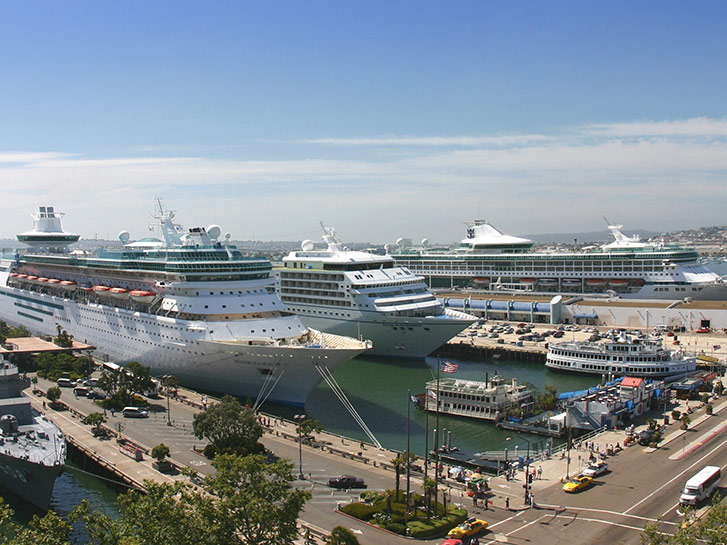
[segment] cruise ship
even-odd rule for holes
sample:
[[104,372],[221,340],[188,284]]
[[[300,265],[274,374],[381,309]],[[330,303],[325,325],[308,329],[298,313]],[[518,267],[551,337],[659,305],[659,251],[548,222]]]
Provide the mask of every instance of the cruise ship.
[[48,509],[55,481],[62,471],[66,460],[67,448],[63,434],[57,426],[33,409],[30,400],[22,391],[30,385],[30,380],[20,375],[16,366],[11,364],[0,357],[0,484],[15,494],[43,510]]
[[546,359],[546,367],[556,370],[578,373],[611,376],[626,376],[647,378],[660,377],[683,377],[696,370],[696,357],[685,357],[677,351],[673,352],[663,348],[663,341],[659,338],[640,339],[629,335],[611,336],[608,341],[600,343],[586,341],[580,342],[549,343]]
[[365,252],[347,250],[336,237],[334,230],[323,226],[323,239],[328,248],[317,251],[310,239],[303,242],[301,251],[293,251],[283,259],[283,267],[276,270],[278,292],[287,309],[298,314],[306,325],[326,332],[372,340],[373,346],[368,355],[408,358],[423,358],[455,336],[475,321],[476,317],[455,310],[445,309],[440,301],[429,291],[423,278],[396,264],[391,256],[380,256]]
[[174,220],[174,211],[165,210],[159,199],[154,227],[160,238],[145,238],[131,243],[128,231],[120,233],[120,248],[99,248],[89,253],[80,250],[68,251],[59,216],[52,207],[41,207],[32,232],[25,233],[22,240],[34,248],[18,253],[0,269],[0,319],[41,334],[55,334],[58,325],[79,340],[97,347],[98,356],[121,363],[136,361],[150,368],[153,375],[174,375],[186,386],[202,390],[302,406],[311,390],[322,380],[322,375],[370,348],[370,343],[309,329],[267,288],[275,282],[271,263],[265,258],[243,256],[240,250],[229,243],[229,234],[220,242],[220,226],[190,228],[186,233]]
[[408,239],[399,239],[397,246],[389,252],[398,264],[425,278],[430,288],[470,287],[487,291],[587,294],[601,293],[623,297],[673,300],[686,298],[716,300],[727,300],[727,285],[721,278],[698,261],[699,255],[694,249],[643,241],[637,236],[627,236],[621,231],[622,225],[608,225],[615,240],[609,244],[572,250],[535,251],[531,240],[504,234],[486,221],[476,220],[468,224],[466,237],[456,249],[422,247],[416,248],[407,243]]

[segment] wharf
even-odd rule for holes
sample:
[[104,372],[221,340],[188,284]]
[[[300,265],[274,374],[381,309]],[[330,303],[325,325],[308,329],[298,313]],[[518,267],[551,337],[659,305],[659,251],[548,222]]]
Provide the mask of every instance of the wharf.
[[528,433],[530,434],[539,435],[550,437],[559,437],[563,435],[563,433],[558,431],[552,430],[544,426],[538,426],[524,422],[515,422],[504,420],[497,423],[495,427],[502,429]]

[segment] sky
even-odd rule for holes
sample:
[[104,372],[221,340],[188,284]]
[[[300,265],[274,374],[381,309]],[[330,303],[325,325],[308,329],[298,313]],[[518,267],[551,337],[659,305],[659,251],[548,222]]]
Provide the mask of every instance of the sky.
[[509,235],[601,231],[604,216],[629,228],[661,231],[727,224],[727,69],[727,2],[439,1],[208,1],[46,1],[4,2],[0,25],[0,239],[31,228],[30,214],[43,204],[65,212],[64,227],[87,238],[114,238],[125,229],[136,239],[146,235],[157,195],[185,227],[218,224],[236,240],[295,240],[320,236],[319,220],[335,228],[344,241],[387,243],[402,237],[452,243],[465,237],[465,221],[484,218]]

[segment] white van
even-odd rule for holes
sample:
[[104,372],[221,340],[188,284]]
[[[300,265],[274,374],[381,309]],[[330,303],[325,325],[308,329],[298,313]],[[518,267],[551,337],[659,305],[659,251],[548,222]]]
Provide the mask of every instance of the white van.
[[57,386],[60,387],[70,388],[75,386],[75,383],[68,378],[59,378],[57,381]]
[[149,416],[147,411],[137,407],[124,407],[122,410],[123,416],[127,418],[146,418]]
[[684,489],[680,497],[680,504],[685,505],[694,506],[698,503],[706,499],[718,486],[721,476],[721,472],[720,467],[714,466],[706,466],[686,482]]

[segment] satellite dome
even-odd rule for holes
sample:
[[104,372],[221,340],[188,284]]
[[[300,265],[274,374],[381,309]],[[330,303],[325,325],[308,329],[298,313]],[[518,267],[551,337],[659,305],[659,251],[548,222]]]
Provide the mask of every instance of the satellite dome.
[[215,224],[208,226],[206,230],[209,237],[213,240],[217,240],[219,237],[221,233],[221,227],[218,225]]
[[401,246],[402,243],[405,239],[401,237],[396,240],[396,244],[399,246]]
[[129,241],[130,237],[130,236],[129,232],[124,230],[125,231],[121,231],[118,235],[118,239],[122,242],[120,243],[125,244]]
[[313,241],[309,240],[304,240],[301,245],[302,250],[305,251],[310,251],[314,249],[314,245]]
[[423,240],[422,238],[421,244],[423,247],[427,247],[429,245],[429,241],[428,238],[424,238]]

